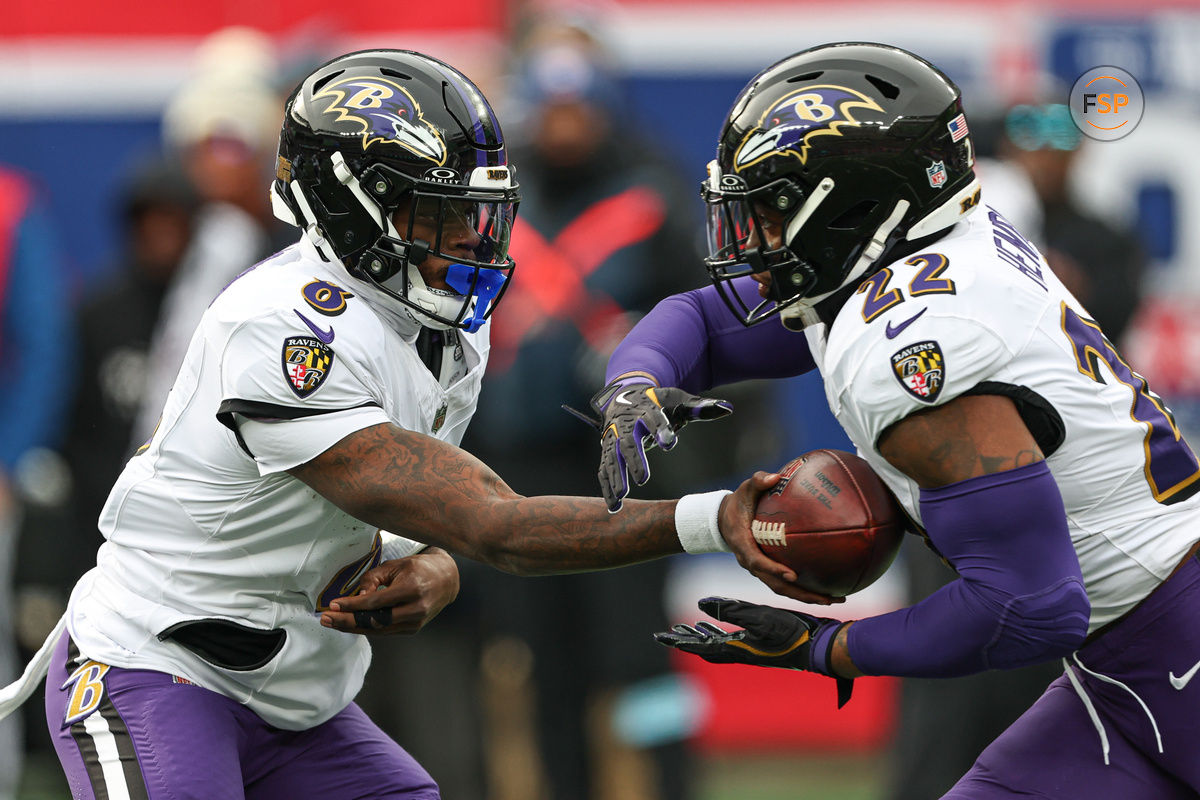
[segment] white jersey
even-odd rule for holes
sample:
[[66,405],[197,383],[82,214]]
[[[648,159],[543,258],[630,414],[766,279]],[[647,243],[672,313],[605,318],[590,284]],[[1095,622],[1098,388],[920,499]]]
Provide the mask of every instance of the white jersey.
[[[68,606],[68,629],[83,654],[104,664],[169,672],[244,703],[274,726],[296,730],[319,724],[345,707],[360,689],[371,655],[366,638],[321,627],[318,614],[333,599],[351,592],[361,573],[381,559],[415,552],[421,545],[389,535],[346,514],[285,471],[312,459],[354,431],[387,422],[458,445],[475,408],[488,351],[488,323],[472,334],[455,331],[445,351],[439,382],[415,352],[416,325],[404,315],[374,304],[370,287],[320,259],[306,242],[283,251],[240,276],[209,307],[196,331],[153,438],[124,468],[99,518],[104,538],[95,567],[79,580]],[[233,622],[258,631],[285,631],[282,648],[260,667],[247,670],[221,669],[161,634],[177,624],[198,619]],[[238,433],[221,423],[243,413]]]
[[822,375],[830,407],[860,452],[895,493],[909,514],[920,522],[919,487],[881,457],[876,444],[890,425],[913,413],[968,393],[1004,394],[1014,399],[1044,453],[1063,497],[1071,535],[1091,603],[1091,631],[1121,616],[1168,576],[1200,533],[1200,466],[1162,402],[1130,368],[1052,272],[1039,252],[996,211],[985,206],[924,252],[896,261],[869,278],[839,311],[831,326],[817,325],[805,330]]

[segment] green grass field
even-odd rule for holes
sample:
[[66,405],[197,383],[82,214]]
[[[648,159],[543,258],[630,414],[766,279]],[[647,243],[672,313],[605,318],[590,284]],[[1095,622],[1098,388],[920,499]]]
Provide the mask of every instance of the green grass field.
[[824,755],[817,757],[731,758],[711,761],[706,764],[704,784],[697,800],[881,800],[884,796],[884,779],[883,758],[879,756],[853,756]]

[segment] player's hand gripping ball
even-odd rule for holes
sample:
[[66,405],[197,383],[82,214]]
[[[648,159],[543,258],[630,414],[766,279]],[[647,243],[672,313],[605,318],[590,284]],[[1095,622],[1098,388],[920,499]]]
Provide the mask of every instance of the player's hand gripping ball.
[[891,564],[899,549],[905,528],[905,519],[893,495],[864,460],[849,452],[816,449],[789,462],[779,472],[784,478],[758,501],[751,531],[760,548],[771,558],[789,566],[796,572],[798,586],[815,592],[839,598],[865,588],[879,578]]

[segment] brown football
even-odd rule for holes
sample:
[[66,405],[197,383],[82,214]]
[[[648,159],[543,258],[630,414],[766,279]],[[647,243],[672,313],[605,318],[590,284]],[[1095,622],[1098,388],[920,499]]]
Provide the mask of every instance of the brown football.
[[899,549],[905,528],[905,519],[894,497],[864,459],[847,452],[823,449],[803,454],[778,470],[784,479],[759,500],[751,529],[760,548],[769,556],[795,570],[798,585],[814,592],[839,598],[860,590],[874,582],[888,569]]

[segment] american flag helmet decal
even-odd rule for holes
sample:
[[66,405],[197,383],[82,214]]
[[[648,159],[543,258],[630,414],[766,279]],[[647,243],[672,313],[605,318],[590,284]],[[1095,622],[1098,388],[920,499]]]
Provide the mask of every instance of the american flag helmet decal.
[[968,129],[964,114],[960,113],[946,124],[950,132],[952,141],[957,142],[964,138],[968,135]]

